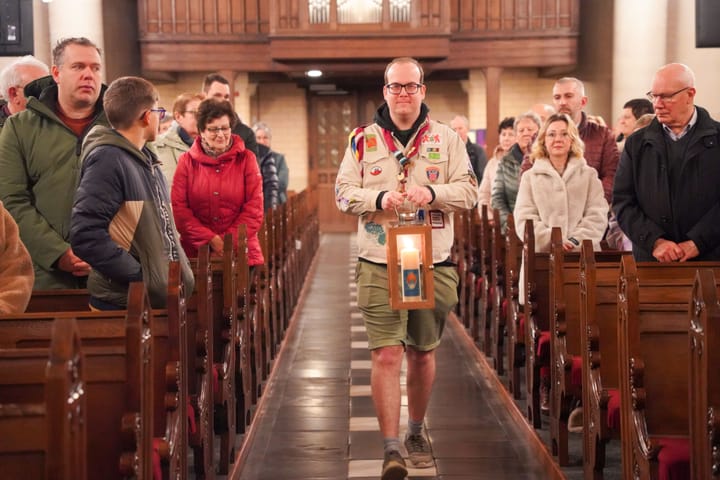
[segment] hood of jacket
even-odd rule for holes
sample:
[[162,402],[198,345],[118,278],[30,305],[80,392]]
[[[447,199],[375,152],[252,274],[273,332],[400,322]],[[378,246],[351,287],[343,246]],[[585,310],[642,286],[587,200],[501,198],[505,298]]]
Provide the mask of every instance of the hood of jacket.
[[145,145],[142,150],[139,150],[128,140],[115,130],[102,125],[95,125],[88,133],[83,142],[81,156],[81,163],[95,149],[102,146],[111,145],[122,149],[134,158],[144,166],[149,169],[155,164],[159,163],[157,158]]
[[373,121],[384,129],[389,131],[399,139],[405,145],[409,139],[418,129],[428,117],[429,108],[425,103],[421,104],[420,114],[409,130],[399,130],[396,125],[392,121],[387,103],[383,103],[376,111]]
[[[52,76],[46,76],[35,80],[27,84],[24,89],[25,96],[28,97],[27,108],[37,112],[56,121],[61,123],[55,112],[57,110],[58,96],[58,87]],[[98,99],[95,104],[93,114],[93,118],[97,117],[102,114],[104,115],[103,108],[103,100],[104,94],[108,87],[102,83]]]
[[154,147],[164,147],[175,148],[179,150],[186,151],[192,146],[185,143],[179,133],[180,126],[174,123],[166,132],[158,137],[154,143]]
[[229,150],[216,157],[213,157],[205,153],[202,147],[202,140],[200,136],[196,138],[188,153],[193,160],[205,165],[217,165],[223,162],[231,161],[237,157],[245,157],[246,148],[244,142],[241,137],[235,134],[232,134],[232,143]]

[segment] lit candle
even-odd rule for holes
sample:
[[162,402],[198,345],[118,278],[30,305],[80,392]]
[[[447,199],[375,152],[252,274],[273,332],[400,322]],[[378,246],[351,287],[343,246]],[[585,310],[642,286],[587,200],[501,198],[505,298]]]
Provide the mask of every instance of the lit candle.
[[400,262],[402,282],[402,295],[404,301],[421,301],[420,278],[420,254],[419,249],[409,246],[402,249],[400,253]]

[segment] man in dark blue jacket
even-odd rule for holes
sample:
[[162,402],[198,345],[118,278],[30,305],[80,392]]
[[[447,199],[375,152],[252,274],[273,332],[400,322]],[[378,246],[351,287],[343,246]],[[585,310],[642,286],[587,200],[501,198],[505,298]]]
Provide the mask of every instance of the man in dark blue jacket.
[[673,63],[661,67],[655,75],[648,97],[655,109],[656,117],[651,124],[629,136],[615,176],[613,194],[613,209],[622,230],[633,242],[633,255],[636,260],[666,262],[696,260],[720,260],[720,141],[720,123],[713,120],[705,109],[693,105],[696,92],[694,74],[685,64]]
[[139,77],[123,77],[114,81],[106,91],[103,101],[104,110],[113,129],[98,125],[90,131],[83,143],[81,176],[72,211],[70,237],[73,250],[93,268],[87,281],[92,306],[100,310],[121,309],[126,308],[129,282],[144,280],[153,308],[166,308],[169,261],[180,261],[186,295],[193,291],[194,281],[189,262],[180,245],[172,214],[168,189],[157,158],[146,146],[146,142],[154,141],[165,110],[158,107],[158,94],[151,83]]

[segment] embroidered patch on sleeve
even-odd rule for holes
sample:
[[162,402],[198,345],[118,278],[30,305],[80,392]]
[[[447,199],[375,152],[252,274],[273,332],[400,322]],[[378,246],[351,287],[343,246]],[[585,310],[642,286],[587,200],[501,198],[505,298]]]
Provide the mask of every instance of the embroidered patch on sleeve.
[[440,174],[440,170],[437,166],[426,167],[426,175],[428,179],[431,183],[435,183],[439,178]]
[[384,246],[386,242],[386,234],[382,226],[382,225],[372,222],[366,224],[364,228],[366,232],[370,235],[375,237],[378,244]]

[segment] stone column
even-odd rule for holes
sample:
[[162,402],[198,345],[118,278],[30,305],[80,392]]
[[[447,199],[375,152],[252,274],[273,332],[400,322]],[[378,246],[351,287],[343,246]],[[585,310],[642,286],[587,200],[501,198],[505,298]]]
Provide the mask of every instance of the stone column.
[[612,118],[607,120],[608,124],[615,124],[625,102],[634,98],[642,98],[649,89],[656,70],[667,62],[666,41],[665,34],[668,22],[668,0],[616,0],[614,6],[614,34],[613,41]]

